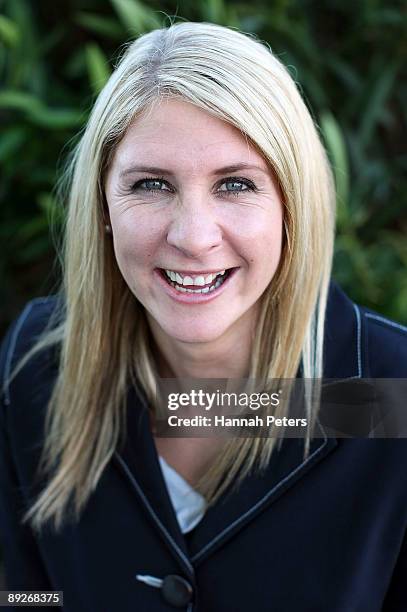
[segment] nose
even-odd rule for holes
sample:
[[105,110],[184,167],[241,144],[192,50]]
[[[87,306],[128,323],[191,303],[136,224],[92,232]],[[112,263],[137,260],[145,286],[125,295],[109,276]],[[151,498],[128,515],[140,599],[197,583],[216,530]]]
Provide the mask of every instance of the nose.
[[221,245],[222,241],[222,232],[215,212],[206,198],[196,193],[183,197],[175,208],[168,228],[167,239],[168,244],[176,248],[189,257],[199,257]]

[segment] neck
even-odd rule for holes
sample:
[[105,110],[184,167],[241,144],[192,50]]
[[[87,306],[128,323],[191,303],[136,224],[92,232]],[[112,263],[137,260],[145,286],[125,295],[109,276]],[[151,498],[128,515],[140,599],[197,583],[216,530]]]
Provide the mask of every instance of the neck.
[[242,325],[242,329],[230,330],[220,337],[210,342],[187,343],[179,341],[166,335],[154,320],[150,320],[150,328],[158,350],[158,365],[159,373],[162,378],[243,378],[249,376],[252,341],[252,330],[246,325]]

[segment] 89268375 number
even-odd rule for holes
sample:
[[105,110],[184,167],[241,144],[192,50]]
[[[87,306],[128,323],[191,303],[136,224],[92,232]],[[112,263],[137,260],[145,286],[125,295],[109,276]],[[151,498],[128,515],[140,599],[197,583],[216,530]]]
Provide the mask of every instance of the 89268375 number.
[[63,603],[63,591],[0,591],[0,607],[5,606],[14,606],[18,607],[23,606],[31,607],[44,606],[54,607],[55,606],[62,607]]

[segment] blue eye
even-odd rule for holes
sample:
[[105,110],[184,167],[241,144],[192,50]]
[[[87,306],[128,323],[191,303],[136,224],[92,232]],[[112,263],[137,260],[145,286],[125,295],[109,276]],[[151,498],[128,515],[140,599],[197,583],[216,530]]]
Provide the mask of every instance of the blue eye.
[[132,191],[140,190],[145,191],[153,192],[166,191],[171,191],[171,190],[168,184],[164,179],[158,178],[145,178],[136,182],[132,187]]
[[[221,181],[215,194],[222,197],[231,195],[236,197],[243,193],[256,191],[256,188],[253,182],[248,179],[236,177],[230,177]],[[139,180],[131,187],[131,192],[148,192],[152,193],[165,192],[173,193],[173,189],[169,183],[163,178],[159,177],[146,177]]]
[[232,195],[237,196],[243,193],[250,191],[255,191],[255,186],[252,182],[247,179],[233,178],[229,178],[222,182],[218,191],[222,195]]
[[[234,192],[239,191],[244,191],[248,190],[248,186],[244,183],[240,181],[225,181],[220,189],[220,191],[230,191]],[[223,186],[228,186],[227,188],[223,188]]]

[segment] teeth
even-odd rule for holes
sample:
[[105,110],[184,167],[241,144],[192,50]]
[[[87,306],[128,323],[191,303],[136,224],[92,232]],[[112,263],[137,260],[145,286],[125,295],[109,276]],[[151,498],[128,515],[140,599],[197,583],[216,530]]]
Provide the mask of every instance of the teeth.
[[202,275],[194,277],[188,276],[182,277],[179,273],[169,270],[165,270],[166,275],[174,282],[180,285],[188,285],[203,286],[212,283],[217,276],[221,276],[225,274],[225,270],[223,270],[214,274],[210,274],[205,277]]
[[[209,274],[206,278],[202,275],[194,277],[188,276],[183,277],[177,272],[169,270],[165,270],[167,277],[173,282],[176,289],[181,292],[196,293],[206,293],[211,292],[218,288],[224,281],[223,275],[225,274],[225,269],[215,274]],[[213,286],[200,289],[191,289],[184,286],[188,285],[193,285],[202,287],[213,282],[216,277],[219,277]]]

